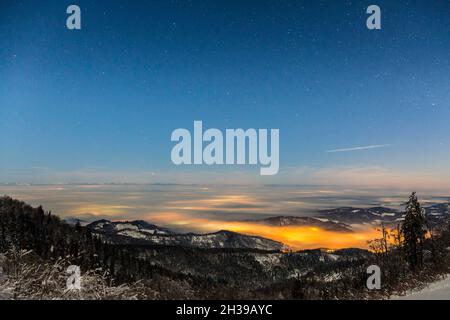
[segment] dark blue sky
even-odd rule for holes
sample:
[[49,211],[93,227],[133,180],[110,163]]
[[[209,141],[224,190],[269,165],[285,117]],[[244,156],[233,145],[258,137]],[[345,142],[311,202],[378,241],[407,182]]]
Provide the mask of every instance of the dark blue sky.
[[[204,127],[229,128],[280,128],[281,172],[298,172],[299,168],[326,168],[402,170],[438,174],[449,173],[450,145],[450,1],[200,1],[19,1],[1,0],[0,8],[0,182],[29,180],[47,182],[83,180],[92,172],[105,172],[104,179],[123,175],[123,181],[133,181],[132,172],[152,172],[158,181],[158,172],[178,173],[192,168],[175,168],[170,159],[171,131],[180,127],[192,128],[193,120],[203,120]],[[80,5],[82,12],[82,31],[66,30],[66,7],[71,4]],[[371,4],[380,5],[382,12],[382,30],[370,31],[366,28],[366,7]],[[204,170],[232,173],[234,168],[203,167],[194,169],[201,174]],[[335,152],[328,150],[383,145],[377,148]],[[251,168],[252,174],[257,175],[259,170]]]

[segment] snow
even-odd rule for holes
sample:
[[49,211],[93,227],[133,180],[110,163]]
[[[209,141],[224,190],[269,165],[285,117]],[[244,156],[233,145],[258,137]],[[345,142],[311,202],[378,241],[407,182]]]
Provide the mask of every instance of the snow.
[[[11,294],[12,288],[8,287],[7,284],[7,279],[6,275],[3,273],[3,269],[0,265],[0,300],[7,300],[11,298]],[[0,254],[0,261],[2,257]]]
[[410,292],[403,296],[392,296],[391,299],[398,300],[450,300],[450,275],[448,275],[442,280],[437,281],[432,283],[425,288],[417,291]]
[[10,288],[0,288],[0,300],[7,300],[11,299],[12,294],[11,293],[12,289]]
[[133,230],[126,229],[119,232],[117,233],[120,235],[131,237],[137,239],[147,239],[147,237],[145,234],[135,230]]
[[105,225],[109,225],[111,223],[109,222],[97,222],[95,226],[96,231],[97,230],[100,230],[104,228]]
[[255,254],[254,258],[266,271],[270,270],[274,267],[280,264],[280,260],[281,256],[280,254]]
[[138,226],[132,225],[134,224],[126,223],[115,224],[115,228],[117,231],[121,231],[126,229],[133,230],[139,230]]
[[141,232],[152,234],[166,234],[168,233],[162,230],[152,229],[147,229],[143,228],[145,229],[140,229]]
[[327,254],[328,257],[333,261],[337,261],[340,257],[338,255],[332,254]]
[[384,212],[386,213],[382,213],[381,216],[383,217],[387,216],[391,216],[391,217],[395,216],[395,213],[394,213]]
[[325,276],[323,280],[325,281],[323,282],[333,282],[338,280],[342,278],[342,274],[339,272],[332,272],[326,275]]
[[303,272],[298,269],[294,269],[290,274],[288,274],[287,278],[290,279],[295,278],[293,279],[298,279],[298,278],[307,274],[308,272],[308,270],[304,271]]

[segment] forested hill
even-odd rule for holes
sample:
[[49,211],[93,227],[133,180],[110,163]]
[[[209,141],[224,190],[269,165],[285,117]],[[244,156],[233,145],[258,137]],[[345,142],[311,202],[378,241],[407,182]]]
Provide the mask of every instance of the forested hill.
[[[71,226],[61,221],[59,217],[51,214],[51,212],[44,212],[43,207],[34,208],[24,203],[8,197],[2,197],[0,200],[0,250],[5,251],[14,246],[21,249],[32,250],[43,259],[63,257],[68,255],[75,256],[79,256],[81,252],[88,253],[83,255],[86,259],[90,259],[97,250],[100,245],[99,241],[95,239],[87,229]],[[91,264],[87,260],[86,264]]]
[[66,223],[57,216],[43,210],[41,206],[34,208],[23,202],[7,197],[0,197],[0,252],[6,252],[11,249],[22,250],[30,250],[44,261],[55,261],[59,259],[68,259],[71,263],[79,266],[83,271],[99,269],[105,271],[117,280],[121,282],[134,280],[138,277],[142,277],[158,269],[158,273],[167,273],[136,258],[137,254],[132,247],[120,247],[103,242],[99,237],[94,236],[89,229],[78,225],[73,226]]

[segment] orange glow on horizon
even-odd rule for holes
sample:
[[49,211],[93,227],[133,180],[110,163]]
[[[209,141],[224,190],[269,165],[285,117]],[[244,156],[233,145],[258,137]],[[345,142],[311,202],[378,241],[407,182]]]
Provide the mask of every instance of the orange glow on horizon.
[[264,237],[281,242],[292,248],[297,250],[302,249],[313,249],[320,248],[339,249],[353,247],[364,248],[368,247],[367,241],[371,240],[379,236],[379,232],[373,229],[362,230],[353,232],[337,232],[324,230],[316,227],[304,226],[270,226],[257,223],[243,222],[229,222],[220,224],[224,229],[245,234]]
[[199,230],[201,232],[215,232],[221,230],[227,230],[253,236],[259,236],[281,242],[294,250],[323,248],[334,249],[338,249],[354,247],[359,248],[368,248],[368,241],[380,237],[379,231],[371,227],[359,227],[353,232],[342,232],[328,231],[317,227],[309,226],[270,226],[255,222],[208,220],[210,219],[188,217],[177,213],[168,213],[156,216],[152,216],[153,221],[170,226]]

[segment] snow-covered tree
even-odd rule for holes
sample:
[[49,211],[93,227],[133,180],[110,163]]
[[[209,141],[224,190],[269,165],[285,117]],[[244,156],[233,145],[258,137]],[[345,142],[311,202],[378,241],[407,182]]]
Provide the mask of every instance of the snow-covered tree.
[[414,191],[406,204],[405,213],[405,219],[402,228],[402,232],[404,239],[404,247],[405,255],[411,269],[415,270],[423,265],[423,246],[425,238],[427,232],[426,227],[426,219],[422,208]]

